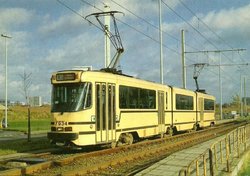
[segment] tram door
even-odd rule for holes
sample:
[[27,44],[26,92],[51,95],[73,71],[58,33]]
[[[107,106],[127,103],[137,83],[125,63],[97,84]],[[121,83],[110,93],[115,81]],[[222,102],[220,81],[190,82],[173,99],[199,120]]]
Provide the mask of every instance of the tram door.
[[110,142],[116,139],[115,132],[115,115],[116,117],[115,110],[115,84],[105,83],[96,83],[96,139],[97,143],[108,142]]
[[164,102],[164,92],[162,91],[158,91],[158,122],[159,132],[163,138],[163,134],[165,133],[165,117],[164,104],[165,100]]
[[199,105],[200,117],[200,123],[203,127],[204,123],[204,99],[203,98],[199,98],[198,101],[199,101]]

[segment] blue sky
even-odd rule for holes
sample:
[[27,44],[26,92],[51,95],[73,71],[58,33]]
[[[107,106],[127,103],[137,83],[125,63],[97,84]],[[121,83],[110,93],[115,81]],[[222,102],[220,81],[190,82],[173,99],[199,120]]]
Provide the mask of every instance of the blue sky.
[[[42,96],[44,101],[50,101],[50,94],[51,90],[50,79],[51,73],[58,70],[70,69],[75,66],[92,65],[95,70],[104,67],[104,40],[103,33],[85,20],[54,0],[0,0],[0,33],[11,35],[12,39],[8,40],[8,81],[9,99],[15,101],[25,101],[21,91],[22,82],[20,76],[23,72],[32,73],[32,83],[29,91],[31,96]],[[181,53],[180,32],[183,28],[186,32],[186,51],[211,50],[220,50],[236,48],[243,48],[247,51],[239,52],[187,54],[186,66],[196,63],[208,63],[214,65],[219,64],[219,57],[221,56],[222,64],[233,64],[250,63],[249,53],[250,45],[249,41],[250,35],[250,0],[162,0],[164,70],[164,83],[178,87],[182,87],[181,72]],[[109,4],[112,10],[122,11],[125,15],[117,15],[118,25],[125,50],[120,63],[124,73],[140,78],[156,82],[160,81],[159,64],[158,0],[147,0],[143,1],[135,0],[60,0],[83,16],[100,11],[103,7],[104,3]],[[233,95],[240,94],[240,74],[247,75],[247,96],[250,96],[248,66],[237,66],[229,67],[221,66],[223,97],[223,102],[230,102]],[[203,69],[198,79],[201,87],[206,89],[208,93],[215,95],[219,101],[219,84],[218,67],[207,66]],[[4,39],[0,37],[0,98],[4,98],[4,63]],[[187,88],[195,91],[195,85],[193,79],[193,67],[187,67]],[[89,18],[94,22],[95,18]],[[93,6],[88,5],[87,2]]]

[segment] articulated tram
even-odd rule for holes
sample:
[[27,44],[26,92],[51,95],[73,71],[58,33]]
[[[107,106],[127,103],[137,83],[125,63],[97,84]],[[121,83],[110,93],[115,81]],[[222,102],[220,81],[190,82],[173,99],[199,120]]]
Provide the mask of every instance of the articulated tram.
[[215,97],[207,94],[173,87],[142,80],[121,74],[102,71],[82,70],[69,70],[67,71],[61,71],[53,73],[51,80],[53,86],[52,91],[52,105],[51,109],[52,115],[51,130],[48,134],[48,138],[54,143],[64,143],[65,145],[82,146],[104,144],[110,144],[114,146],[118,144],[131,144],[138,139],[167,134],[170,135],[177,131],[196,129],[216,124],[215,123]]

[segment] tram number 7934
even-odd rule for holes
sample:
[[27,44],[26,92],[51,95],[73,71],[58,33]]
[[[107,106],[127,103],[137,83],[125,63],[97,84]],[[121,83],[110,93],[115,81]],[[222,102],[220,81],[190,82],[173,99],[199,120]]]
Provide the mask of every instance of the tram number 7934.
[[56,120],[55,125],[60,126],[64,126],[65,124],[65,127],[68,123],[64,121],[57,121]]

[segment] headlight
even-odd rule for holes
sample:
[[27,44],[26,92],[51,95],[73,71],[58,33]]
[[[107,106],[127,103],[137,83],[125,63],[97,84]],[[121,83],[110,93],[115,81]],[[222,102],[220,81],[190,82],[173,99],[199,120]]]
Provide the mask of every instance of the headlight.
[[63,127],[57,127],[57,131],[63,131],[64,130]]
[[96,119],[95,115],[92,115],[91,118],[91,122],[95,122],[96,120]]

